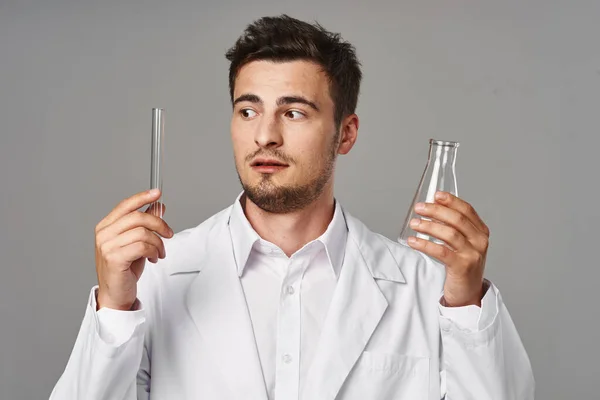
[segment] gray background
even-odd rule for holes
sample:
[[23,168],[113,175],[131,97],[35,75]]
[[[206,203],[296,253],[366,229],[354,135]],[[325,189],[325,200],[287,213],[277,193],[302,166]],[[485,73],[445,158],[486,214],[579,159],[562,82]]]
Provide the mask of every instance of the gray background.
[[167,109],[164,188],[168,222],[177,231],[193,226],[231,203],[239,191],[230,142],[226,51],[246,25],[258,17],[283,13],[320,23],[354,43],[365,70],[358,110],[361,121],[357,146],[338,162],[336,195],[352,213],[389,238],[396,238],[426,162],[429,138],[460,141],[457,165],[459,195],[474,206],[492,230],[486,273],[500,288],[530,356],[536,378],[538,399],[595,399],[598,368],[597,228],[599,222],[597,161],[600,93],[600,2],[594,1],[300,1],[265,0],[209,3],[177,1],[0,1],[0,256],[0,399],[46,399],[65,365],[76,336],[91,286],[95,284],[94,227],[120,200],[149,187],[150,109],[159,106]]

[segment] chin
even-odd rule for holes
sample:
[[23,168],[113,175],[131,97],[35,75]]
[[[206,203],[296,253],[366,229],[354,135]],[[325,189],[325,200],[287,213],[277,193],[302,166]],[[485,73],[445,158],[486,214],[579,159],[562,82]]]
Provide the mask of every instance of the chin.
[[260,178],[253,180],[244,186],[255,191],[259,191],[266,194],[268,193],[275,194],[285,187],[289,186],[291,185],[286,185],[282,182],[279,182],[272,177],[268,177],[264,178]]
[[251,171],[251,172],[245,182],[253,187],[265,186],[268,187],[278,187],[296,185],[297,183],[294,179],[288,176],[283,175],[283,171],[276,173],[262,173]]
[[248,199],[261,209],[267,212],[279,214],[293,212],[310,206],[319,196],[322,192],[324,188],[323,182],[316,181],[303,185],[297,181],[290,184],[278,184],[268,179],[248,184],[242,183],[245,193]]

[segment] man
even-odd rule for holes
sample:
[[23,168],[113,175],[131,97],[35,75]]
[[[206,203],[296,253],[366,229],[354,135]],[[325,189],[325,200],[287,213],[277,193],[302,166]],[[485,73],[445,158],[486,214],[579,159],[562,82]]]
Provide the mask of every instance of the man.
[[250,25],[228,53],[232,106],[231,132],[236,166],[243,189],[234,204],[195,227],[175,234],[161,218],[135,210],[158,199],[160,194],[143,192],[122,201],[96,226],[96,266],[99,284],[92,291],[81,328],[68,363],[50,399],[266,399],[346,400],[533,399],[534,385],[530,362],[497,288],[483,277],[489,234],[488,228],[468,203],[449,194],[417,212],[434,220],[421,222],[415,229],[446,241],[447,247],[419,240],[407,247],[372,232],[345,210],[334,197],[334,169],[337,155],[349,153],[357,139],[359,120],[355,112],[362,73],[351,44],[317,26],[285,16],[261,19]]

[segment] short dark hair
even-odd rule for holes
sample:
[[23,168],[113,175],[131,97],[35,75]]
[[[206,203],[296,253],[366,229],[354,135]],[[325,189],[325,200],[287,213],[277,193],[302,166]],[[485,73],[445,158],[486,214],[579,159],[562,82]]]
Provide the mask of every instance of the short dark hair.
[[308,60],[319,64],[327,75],[330,82],[329,86],[330,94],[334,104],[334,118],[337,127],[341,122],[342,118],[355,112],[356,108],[362,75],[359,62],[356,55],[354,46],[342,39],[340,34],[327,31],[318,23],[310,24],[284,14],[276,17],[263,17],[248,25],[236,42],[225,54],[226,58],[231,62],[229,72],[229,83],[230,95],[232,103],[236,77],[241,67],[252,61],[261,60],[268,60],[282,62],[297,60]]

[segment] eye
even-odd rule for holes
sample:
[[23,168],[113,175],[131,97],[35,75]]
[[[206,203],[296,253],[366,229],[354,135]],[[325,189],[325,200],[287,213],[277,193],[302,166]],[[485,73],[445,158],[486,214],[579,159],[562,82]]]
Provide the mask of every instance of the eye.
[[288,118],[294,120],[298,120],[306,117],[307,116],[303,113],[299,111],[295,110],[290,110],[285,113],[285,114]]
[[256,116],[257,114],[254,110],[245,108],[246,109],[241,109],[239,113],[245,119],[250,119]]

